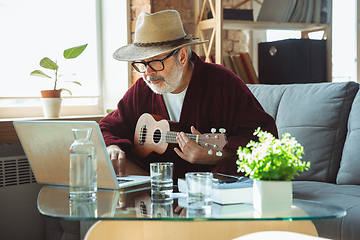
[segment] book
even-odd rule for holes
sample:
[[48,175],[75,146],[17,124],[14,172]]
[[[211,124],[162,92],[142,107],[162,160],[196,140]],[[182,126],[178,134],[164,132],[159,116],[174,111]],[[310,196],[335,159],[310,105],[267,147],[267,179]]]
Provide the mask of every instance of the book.
[[284,22],[289,22],[290,19],[294,11],[296,6],[297,0],[293,0],[289,2],[289,4],[287,12],[285,17]]
[[236,70],[235,69],[232,61],[230,55],[224,55],[223,58],[224,66],[226,67],[235,73],[236,73]]
[[[246,203],[252,203],[252,193],[253,185],[252,180],[244,177],[237,182],[231,183],[214,183],[213,186],[212,198],[213,202],[223,205],[231,204]],[[187,185],[185,179],[179,177],[178,182],[178,186],[179,192],[187,193]]]
[[[253,9],[240,9],[224,8],[223,11],[223,19],[232,20],[238,20],[251,21],[255,20],[253,18]],[[213,18],[212,12],[210,10],[207,15],[207,19],[209,19]]]
[[240,203],[242,204],[236,204],[222,205],[215,203],[213,203],[211,207],[212,207],[212,217],[215,218],[253,218],[254,216],[254,209],[252,204],[246,204]]
[[292,6],[291,2],[294,0],[264,0],[261,6],[257,21],[261,21],[280,22],[284,22],[287,17],[287,13],[288,13],[291,6]]
[[243,61],[249,80],[251,84],[259,84],[259,81],[258,76],[253,65],[251,58],[248,52],[240,52],[240,55]]
[[314,5],[313,16],[312,23],[320,23],[321,6],[321,0],[314,0]]
[[[211,205],[211,217],[216,218],[253,218],[256,213],[253,207],[253,204],[242,203],[236,204],[231,204],[223,205],[213,202]],[[187,199],[185,198],[178,198],[178,206],[184,208],[188,208]]]
[[305,23],[312,23],[313,14],[314,8],[315,0],[309,0],[308,7],[307,15],[305,21]]
[[230,55],[231,58],[233,62],[234,67],[236,71],[236,73],[245,83],[250,84],[250,81],[246,71],[245,66],[241,58],[240,54],[236,54],[234,55]]
[[229,55],[230,59],[232,62],[232,63],[234,70],[234,74],[235,72],[237,76],[243,80],[243,76],[241,71],[240,73],[240,69],[239,66],[234,66],[238,64],[237,63],[235,59],[234,60],[234,55]]
[[304,0],[304,2],[301,15],[299,22],[300,23],[304,23],[306,22],[306,18],[308,13],[309,5],[309,1],[311,0]]
[[294,22],[296,23],[300,22],[301,17],[303,9],[304,4],[304,0],[297,0],[297,2],[293,13],[291,17],[290,18],[289,22]]
[[223,205],[231,204],[246,203],[252,203],[253,199],[253,185],[252,180],[243,177],[244,181],[235,182],[233,183],[219,184],[213,185],[213,187],[212,198],[213,202]]

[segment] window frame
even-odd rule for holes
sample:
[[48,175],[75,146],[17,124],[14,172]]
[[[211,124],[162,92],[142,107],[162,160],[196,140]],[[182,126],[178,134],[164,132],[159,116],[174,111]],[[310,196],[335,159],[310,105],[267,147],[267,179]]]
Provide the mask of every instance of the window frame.
[[[70,106],[62,105],[60,112],[60,117],[68,116],[105,115],[108,108],[114,108],[122,96],[130,86],[131,78],[130,64],[126,63],[120,63],[109,56],[109,51],[114,51],[121,46],[121,42],[119,45],[119,37],[123,38],[120,41],[125,44],[129,43],[130,35],[129,31],[130,27],[129,15],[130,11],[130,0],[115,2],[116,1],[95,0],[96,4],[96,22],[97,44],[97,53],[98,57],[97,61],[98,73],[98,94],[93,96],[62,96],[63,99],[72,98],[91,98],[97,100],[97,104],[93,105]],[[29,118],[34,118],[43,117],[42,106],[32,106],[6,107],[0,106],[0,119]],[[121,85],[117,85],[118,89],[116,95],[109,90],[112,80],[120,71],[112,71],[120,65],[121,75],[127,79]],[[0,97],[0,100],[7,99],[41,99],[39,90],[39,97]],[[119,29],[120,24],[123,29],[118,31],[122,33],[114,37],[110,30]],[[119,15],[122,15],[127,23],[119,22]],[[111,61],[116,62],[111,64],[112,68],[104,66]],[[115,21],[106,21],[105,18],[115,18]],[[114,46],[112,49],[107,49],[106,45]],[[123,10],[125,14],[118,14]],[[124,31],[126,33],[124,41]]]

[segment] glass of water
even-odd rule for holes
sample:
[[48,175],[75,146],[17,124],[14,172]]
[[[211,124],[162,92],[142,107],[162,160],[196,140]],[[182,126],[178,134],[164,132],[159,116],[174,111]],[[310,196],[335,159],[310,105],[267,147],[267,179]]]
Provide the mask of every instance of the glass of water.
[[165,198],[171,198],[171,195],[173,191],[173,166],[174,166],[172,162],[157,162],[153,163],[150,163],[151,188],[151,191],[152,195],[157,195],[155,196],[167,199]]
[[210,207],[211,209],[212,199],[212,192],[213,178],[213,174],[209,172],[190,172],[185,174],[186,181],[188,189],[188,198],[187,200],[188,208],[199,208]]

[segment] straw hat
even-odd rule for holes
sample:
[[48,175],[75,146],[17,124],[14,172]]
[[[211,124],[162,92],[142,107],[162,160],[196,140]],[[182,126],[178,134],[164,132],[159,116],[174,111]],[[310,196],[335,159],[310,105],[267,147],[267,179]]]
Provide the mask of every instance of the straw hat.
[[135,30],[135,39],[133,43],[120,48],[114,52],[113,56],[116,60],[125,61],[133,61],[146,59],[186,46],[204,43],[205,41],[196,41],[196,40],[187,38],[181,20],[179,13],[175,10],[166,10],[151,14],[144,12],[139,14]]

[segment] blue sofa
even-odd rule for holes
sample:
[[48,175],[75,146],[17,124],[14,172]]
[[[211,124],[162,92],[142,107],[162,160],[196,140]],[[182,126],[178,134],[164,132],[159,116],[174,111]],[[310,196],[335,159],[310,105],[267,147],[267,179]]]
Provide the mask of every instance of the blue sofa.
[[276,122],[280,136],[287,131],[304,146],[305,153],[302,160],[311,162],[311,170],[301,173],[293,182],[293,188],[294,198],[313,200],[340,206],[347,210],[347,215],[342,218],[313,221],[320,236],[333,239],[351,240],[360,239],[360,105],[360,99],[359,84],[354,82],[336,83],[297,84],[281,85],[247,85],[266,111],[273,116]]

